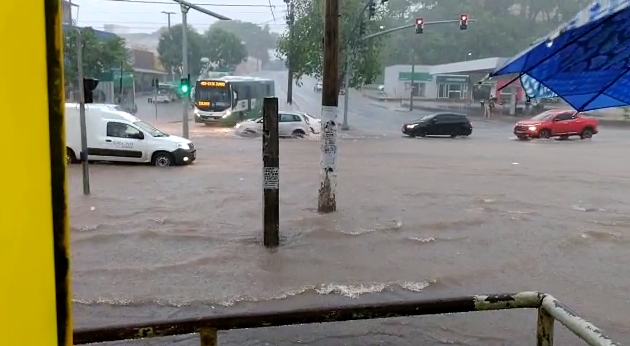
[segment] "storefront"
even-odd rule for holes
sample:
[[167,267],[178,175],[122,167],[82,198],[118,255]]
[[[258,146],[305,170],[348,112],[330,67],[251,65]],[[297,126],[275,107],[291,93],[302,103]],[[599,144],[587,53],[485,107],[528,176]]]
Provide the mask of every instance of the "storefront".
[[470,98],[468,90],[469,90],[470,77],[467,75],[437,75],[436,77],[437,91],[438,89],[437,98],[440,99],[466,99]]
[[398,72],[398,79],[399,83],[402,83],[402,89],[406,95],[412,94],[414,97],[423,98],[427,97],[427,83],[433,82],[433,77],[430,73],[424,72],[417,72],[417,71],[412,74],[411,72]]

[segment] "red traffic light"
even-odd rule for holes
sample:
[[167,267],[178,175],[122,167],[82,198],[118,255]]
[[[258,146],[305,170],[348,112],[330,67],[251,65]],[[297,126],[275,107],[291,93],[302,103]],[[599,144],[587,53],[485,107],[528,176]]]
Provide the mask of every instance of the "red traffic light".
[[460,16],[460,20],[463,21],[467,21],[468,19],[468,15],[464,14],[463,14]]
[[416,21],[416,25],[422,25],[424,23],[423,18],[417,18]]

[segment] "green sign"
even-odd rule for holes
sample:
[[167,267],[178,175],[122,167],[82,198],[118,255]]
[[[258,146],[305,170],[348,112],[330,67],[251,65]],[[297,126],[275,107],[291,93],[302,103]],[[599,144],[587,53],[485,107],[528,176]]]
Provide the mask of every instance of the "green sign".
[[465,75],[437,75],[436,78],[436,83],[439,84],[468,84],[470,80],[470,77]]
[[[428,82],[433,81],[433,77],[430,73],[422,72],[414,72],[413,77],[414,82]],[[412,79],[412,73],[410,72],[399,72],[398,80],[401,81],[411,81]]]

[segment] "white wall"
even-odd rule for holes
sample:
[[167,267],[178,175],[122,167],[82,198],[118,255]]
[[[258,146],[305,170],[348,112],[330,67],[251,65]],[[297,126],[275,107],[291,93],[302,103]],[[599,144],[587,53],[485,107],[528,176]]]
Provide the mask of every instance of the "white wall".
[[[411,73],[411,65],[393,65],[385,68],[384,77],[384,84],[385,92],[388,97],[398,97],[409,98],[411,91],[405,88],[405,84],[410,82],[408,81],[399,81],[399,73],[404,72]],[[425,93],[424,98],[437,98],[437,86],[435,83],[435,78],[431,81],[415,81],[418,83],[425,83]],[[416,73],[431,73],[432,66],[428,65],[415,65],[414,69]]]

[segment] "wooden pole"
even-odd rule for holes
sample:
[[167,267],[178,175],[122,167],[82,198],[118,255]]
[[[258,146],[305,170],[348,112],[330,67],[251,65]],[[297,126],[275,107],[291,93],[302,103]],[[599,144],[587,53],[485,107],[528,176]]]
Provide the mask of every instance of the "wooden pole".
[[263,105],[263,126],[262,145],[263,167],[263,242],[265,247],[270,248],[276,248],[279,244],[279,146],[278,123],[278,98],[265,98]]
[[325,7],[324,55],[323,70],[322,107],[321,118],[322,122],[321,141],[320,184],[318,198],[318,212],[323,213],[328,213],[336,211],[336,178],[337,136],[339,80],[339,53],[338,49],[339,33],[339,0],[326,0]]

